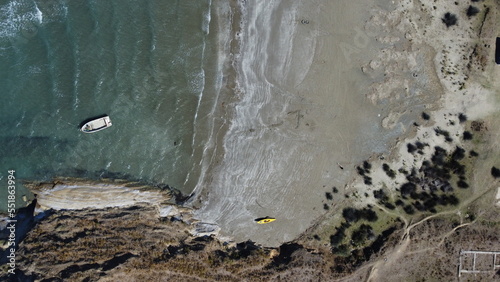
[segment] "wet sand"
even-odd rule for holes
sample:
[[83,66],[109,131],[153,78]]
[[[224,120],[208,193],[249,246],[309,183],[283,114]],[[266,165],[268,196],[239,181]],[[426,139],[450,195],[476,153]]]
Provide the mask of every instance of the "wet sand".
[[[325,193],[337,187],[339,191],[329,209],[335,209],[336,203],[344,200],[344,189],[351,177],[355,165],[374,154],[387,153],[392,142],[410,126],[413,113],[407,112],[395,126],[383,126],[383,120],[392,112],[388,106],[375,104],[367,97],[372,83],[382,79],[381,75],[364,73],[362,69],[384,45],[376,40],[379,30],[366,28],[371,11],[386,1],[371,1],[363,3],[333,3],[326,1],[304,4],[299,1],[272,1],[259,3],[246,3],[241,8],[241,26],[237,38],[239,42],[239,54],[234,54],[233,64],[236,75],[232,98],[229,94],[222,103],[229,109],[220,128],[227,126],[223,139],[217,140],[222,148],[203,184],[198,187],[192,205],[199,208],[194,216],[204,222],[217,224],[222,228],[221,236],[227,236],[238,242],[249,239],[266,246],[275,246],[295,238],[310,226],[312,222],[325,213]],[[272,224],[262,225],[255,224],[254,218],[269,216],[277,218]]]

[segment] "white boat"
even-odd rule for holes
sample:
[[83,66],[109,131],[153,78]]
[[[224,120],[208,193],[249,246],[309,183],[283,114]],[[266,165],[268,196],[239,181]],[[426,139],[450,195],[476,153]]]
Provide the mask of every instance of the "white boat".
[[112,126],[112,124],[109,116],[104,116],[87,122],[81,127],[81,131],[85,133],[93,133],[102,130],[111,126]]

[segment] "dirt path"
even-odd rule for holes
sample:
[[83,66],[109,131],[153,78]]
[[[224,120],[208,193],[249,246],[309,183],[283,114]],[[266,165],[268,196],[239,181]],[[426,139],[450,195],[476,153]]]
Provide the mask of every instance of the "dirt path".
[[[391,251],[387,253],[381,258],[365,267],[372,267],[366,280],[367,281],[381,281],[386,280],[378,274],[384,273],[390,268],[394,267],[395,263],[399,263],[402,256],[405,255],[420,253],[432,250],[439,247],[444,243],[445,239],[455,233],[459,229],[470,225],[476,222],[477,219],[471,222],[463,223],[455,227],[441,236],[442,237],[439,243],[432,247],[419,250],[418,251],[408,252],[407,249],[411,241],[410,231],[417,226],[431,219],[446,215],[455,214],[459,214],[461,210],[482,197],[492,190],[494,187],[486,190],[482,193],[472,198],[468,201],[464,202],[458,207],[456,209],[442,212],[428,216],[417,222],[412,224],[402,215],[391,212],[384,208],[380,207],[383,211],[391,215],[396,215],[403,220],[405,225],[403,234],[397,246]],[[363,268],[358,271],[360,271],[366,268]]]

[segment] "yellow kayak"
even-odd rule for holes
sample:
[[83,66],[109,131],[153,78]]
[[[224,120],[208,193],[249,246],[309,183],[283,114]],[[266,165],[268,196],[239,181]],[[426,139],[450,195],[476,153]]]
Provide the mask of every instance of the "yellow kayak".
[[276,220],[275,218],[267,217],[263,218],[258,218],[254,220],[259,224],[264,224],[272,222]]

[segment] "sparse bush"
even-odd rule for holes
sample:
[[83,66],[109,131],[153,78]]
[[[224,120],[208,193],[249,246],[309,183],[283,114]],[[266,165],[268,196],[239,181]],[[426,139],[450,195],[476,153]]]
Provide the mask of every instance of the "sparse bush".
[[426,143],[423,143],[419,141],[418,140],[415,144],[416,147],[420,150],[424,149],[425,146],[430,146]]
[[372,178],[368,176],[364,176],[364,183],[367,185],[372,185]]
[[449,204],[453,205],[454,206],[458,205],[459,201],[459,199],[454,195],[450,195],[448,199]]
[[348,207],[349,208],[344,208],[342,214],[348,223],[351,222],[357,222],[359,219],[359,213],[356,209]]
[[410,205],[407,205],[403,208],[406,213],[410,215],[415,213],[415,212],[414,208]]
[[368,221],[373,222],[378,220],[378,217],[376,213],[372,210],[367,208],[363,208],[362,210],[354,209],[356,208],[352,208],[348,207],[350,208],[344,208],[343,211],[343,216],[347,222],[348,223],[356,222],[360,220],[360,219],[364,219]]
[[428,113],[422,112],[421,117],[425,120],[429,120],[430,119],[430,115],[426,114]]
[[462,123],[466,121],[467,121],[467,116],[465,114],[461,113],[458,115],[459,121],[461,123]]
[[410,143],[408,143],[407,146],[407,151],[410,153],[414,153],[417,149],[417,147]]
[[330,192],[326,192],[325,195],[326,199],[328,200],[332,200],[333,198],[332,194]]
[[372,168],[371,164],[366,161],[363,162],[363,168],[366,170],[364,171],[370,172],[368,171]]
[[464,131],[463,135],[463,139],[466,140],[472,140],[473,138],[472,132],[471,134],[469,131]]
[[413,183],[408,182],[408,183],[403,184],[400,189],[400,192],[403,197],[405,197],[416,191],[416,185]]
[[419,211],[425,211],[425,208],[420,201],[415,201],[413,204],[414,207]]
[[338,228],[335,234],[331,235],[330,238],[330,244],[335,247],[336,246],[340,244],[344,239],[345,237],[345,233],[343,228]]
[[432,157],[431,156],[431,160],[434,164],[435,165],[441,166],[445,164],[445,159],[447,155],[447,151],[444,149],[438,146],[435,146],[435,151]]
[[463,148],[459,147],[458,146],[452,154],[452,158],[455,160],[460,160],[464,158],[465,156],[465,150]]
[[385,163],[383,165],[383,169],[386,174],[392,179],[394,179],[396,175],[395,171],[391,169],[389,165]]
[[480,10],[477,7],[470,5],[467,10],[466,13],[469,18],[473,16],[474,16],[479,13]]
[[456,16],[457,15],[452,14],[448,12],[447,12],[442,19],[442,21],[446,26],[448,29],[451,26],[456,25],[458,20]]
[[491,173],[494,178],[499,178],[500,176],[500,169],[496,168],[497,167],[492,167],[491,169]]
[[446,137],[450,137],[450,135],[448,131],[444,130],[439,127],[438,127],[434,129],[435,132],[437,136],[438,136],[442,135]]
[[[344,244],[341,245],[332,249],[332,253],[343,256],[347,256],[350,255],[350,251],[348,246]],[[340,273],[341,271],[342,273],[343,269],[341,265],[340,265],[337,266]]]
[[388,202],[384,202],[384,206],[389,209],[392,210],[396,209],[394,208],[396,207],[392,204]]
[[385,192],[383,191],[385,190],[379,189],[381,190],[377,190],[373,191],[373,194],[375,198],[380,200],[383,201],[387,201],[389,199]]
[[460,179],[457,183],[457,185],[460,189],[461,188],[465,189],[469,187],[469,186],[465,181],[461,180]]
[[358,166],[357,165],[356,169],[359,175],[364,176],[366,172],[362,167]]
[[377,213],[370,209],[365,208],[360,211],[358,211],[359,216],[364,219],[371,222],[374,222],[378,220],[378,218]]
[[359,228],[353,232],[351,237],[353,245],[357,245],[357,246],[361,245],[368,239],[373,239],[375,235],[371,226],[364,224],[362,224]]
[[437,204],[438,203],[435,198],[430,198],[426,200],[423,204],[426,209],[429,210],[433,209]]

